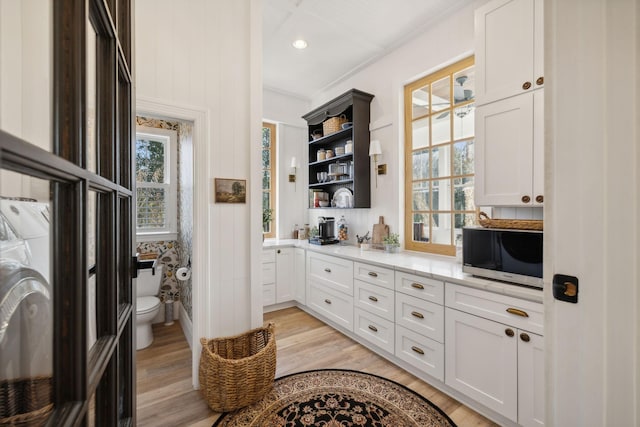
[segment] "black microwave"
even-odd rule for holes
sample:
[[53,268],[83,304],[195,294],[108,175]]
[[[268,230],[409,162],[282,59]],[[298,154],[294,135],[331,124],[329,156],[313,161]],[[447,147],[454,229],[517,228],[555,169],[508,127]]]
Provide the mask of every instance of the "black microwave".
[[464,227],[463,232],[463,271],[477,276],[540,288],[543,287],[542,275],[543,271],[543,231],[495,229],[476,227]]

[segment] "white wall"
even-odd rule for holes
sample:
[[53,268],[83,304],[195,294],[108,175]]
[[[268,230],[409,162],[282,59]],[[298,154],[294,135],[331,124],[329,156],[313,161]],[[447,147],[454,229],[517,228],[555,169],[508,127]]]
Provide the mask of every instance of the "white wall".
[[[639,274],[640,174],[640,151],[638,147],[640,53],[640,5],[635,0],[545,0],[545,153],[545,330],[547,382],[547,426],[640,426],[640,305]],[[571,304],[553,299],[550,278],[557,273],[575,276],[579,279],[578,304]]]
[[[402,114],[403,108],[402,94],[404,85],[434,71],[472,54],[474,43],[474,23],[473,10],[487,1],[477,1],[444,18],[422,35],[399,48],[356,74],[313,97],[312,107],[320,105],[353,88],[376,95],[371,104],[371,139],[380,139],[383,153],[379,158],[379,164],[387,164],[387,175],[378,175],[378,184],[376,189],[373,164],[371,170],[371,209],[335,210],[323,210],[321,214],[338,217],[344,215],[350,225],[350,241],[354,243],[356,234],[362,235],[371,230],[380,215],[384,216],[385,222],[390,225],[390,231],[403,235],[404,196],[403,191],[404,176],[403,169],[403,140],[404,127]],[[317,223],[317,211],[309,210],[309,221],[313,224]]]
[[[260,186],[258,173],[262,112],[261,61],[261,3],[256,0],[223,0],[219,1],[197,0],[180,3],[179,8],[173,0],[138,0],[136,4],[135,37],[137,97],[157,100],[165,104],[184,105],[207,111],[205,141],[194,140],[194,157],[205,156],[206,179],[194,182],[194,201],[208,199],[207,212],[194,212],[194,218],[205,215],[205,226],[195,231],[197,238],[205,238],[204,251],[194,255],[194,265],[198,259],[203,276],[197,280],[205,289],[198,295],[198,285],[194,283],[194,334],[208,337],[237,334],[262,322],[260,296],[252,291],[252,283],[259,287],[260,213]],[[213,182],[214,177],[247,179],[247,204],[217,204],[213,202]],[[195,177],[203,176],[197,170]],[[200,353],[197,345],[193,351]]]

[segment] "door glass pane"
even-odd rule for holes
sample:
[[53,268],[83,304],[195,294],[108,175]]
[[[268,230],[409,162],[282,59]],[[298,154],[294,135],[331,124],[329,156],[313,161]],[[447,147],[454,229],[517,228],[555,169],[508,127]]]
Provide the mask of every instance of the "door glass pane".
[[432,203],[432,207],[434,211],[439,210],[451,210],[451,180],[447,179],[442,180],[436,180],[432,181],[433,188]]
[[432,145],[447,143],[451,141],[451,132],[450,125],[451,115],[449,110],[432,116]]
[[467,102],[473,100],[475,97],[475,72],[472,66],[470,67],[455,73],[453,76],[454,84],[454,99],[456,104]]
[[437,244],[452,245],[451,229],[452,230],[452,213],[434,213],[432,216],[432,242]]
[[86,46],[87,50],[86,69],[86,83],[87,87],[86,98],[87,105],[86,116],[87,123],[86,124],[87,138],[86,157],[87,169],[92,172],[97,172],[97,125],[96,121],[97,117],[97,89],[96,85],[97,67],[96,63],[97,41],[96,34],[91,23],[87,20],[87,35]]
[[8,392],[1,395],[0,417],[24,416],[28,419],[33,410],[52,410],[53,338],[53,288],[50,280],[52,265],[50,233],[52,220],[51,211],[50,182],[4,170],[0,170],[0,381],[8,387]]
[[412,92],[412,118],[420,117],[425,115],[430,112],[429,103],[429,85],[423,87]]
[[414,121],[412,124],[412,141],[413,149],[424,148],[429,146],[429,117]]
[[430,210],[430,206],[429,181],[421,181],[419,182],[414,182],[413,187],[413,211],[423,211]]
[[476,104],[472,103],[454,109],[454,140],[457,140],[474,136],[475,105]]
[[96,203],[98,198],[94,191],[89,191],[87,202],[87,265],[89,269],[89,277],[87,295],[87,322],[88,327],[87,334],[87,345],[89,350],[97,339],[96,324],[96,274],[95,270],[96,262],[97,220],[96,221],[97,209]]
[[463,178],[458,178],[454,179],[454,210],[461,211],[471,211],[475,210],[474,199],[474,177],[465,177]]
[[437,112],[449,108],[451,104],[450,93],[450,85],[449,81],[450,77],[449,76],[437,81],[432,84],[432,108],[434,112]]
[[420,242],[429,242],[429,214],[413,214],[413,241]]
[[473,139],[468,141],[462,141],[454,144],[454,168],[453,175],[469,175],[474,173],[474,143]]
[[450,157],[451,149],[451,145],[444,145],[432,149],[432,166],[431,171],[433,179],[434,178],[451,176],[450,165],[451,167],[451,161]]
[[52,26],[52,0],[33,0],[28,2],[22,1],[0,1],[0,39],[2,44],[0,50],[0,129],[23,139],[48,151],[52,150],[52,56],[51,52]]
[[423,150],[415,151],[412,155],[412,171],[413,180],[425,179],[429,177],[429,169],[430,165],[429,158],[429,152],[428,148]]

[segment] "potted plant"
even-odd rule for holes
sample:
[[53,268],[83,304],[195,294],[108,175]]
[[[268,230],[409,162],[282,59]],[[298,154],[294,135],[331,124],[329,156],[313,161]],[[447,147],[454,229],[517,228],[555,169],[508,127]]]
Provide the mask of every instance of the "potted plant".
[[393,253],[397,252],[400,245],[399,238],[399,234],[395,233],[391,233],[389,234],[383,238],[383,242],[385,250],[385,252]]

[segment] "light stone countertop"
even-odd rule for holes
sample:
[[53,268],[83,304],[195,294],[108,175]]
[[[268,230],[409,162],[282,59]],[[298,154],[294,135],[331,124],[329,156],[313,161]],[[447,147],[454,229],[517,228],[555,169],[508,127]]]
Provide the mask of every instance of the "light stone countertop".
[[387,253],[382,250],[375,249],[364,251],[353,245],[344,245],[335,244],[322,246],[310,244],[305,240],[287,239],[266,239],[263,244],[263,249],[272,249],[284,247],[296,247],[319,253],[359,262],[363,262],[449,282],[502,294],[540,303],[544,300],[542,290],[473,276],[462,271],[462,265],[453,257],[431,254],[425,254],[409,251],[401,251],[397,253]]

